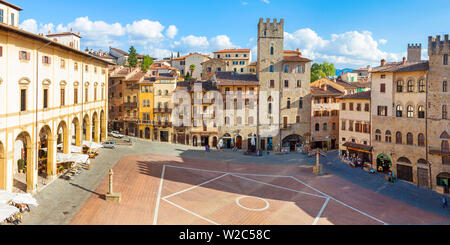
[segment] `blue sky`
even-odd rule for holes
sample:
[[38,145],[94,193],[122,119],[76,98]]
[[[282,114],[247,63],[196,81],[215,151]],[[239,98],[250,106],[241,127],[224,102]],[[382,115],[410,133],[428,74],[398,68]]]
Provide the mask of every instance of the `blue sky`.
[[339,1],[301,0],[194,0],[187,1],[177,0],[164,1],[148,0],[78,0],[74,6],[71,1],[43,0],[8,0],[24,9],[21,13],[21,27],[32,32],[63,31],[71,28],[83,36],[82,45],[90,48],[106,50],[110,45],[127,50],[131,44],[135,45],[139,52],[158,57],[168,56],[172,52],[180,51],[182,54],[195,51],[207,53],[224,48],[251,48],[255,58],[257,22],[261,18],[285,18],[285,49],[300,48],[304,56],[311,58],[318,62],[326,61],[335,63],[337,67],[345,67],[356,68],[367,65],[376,65],[382,57],[389,61],[401,59],[405,55],[407,43],[422,43],[424,59],[426,56],[427,36],[432,35],[442,35],[450,32],[450,5],[448,0],[421,1],[417,0],[369,0],[363,1],[343,0]]

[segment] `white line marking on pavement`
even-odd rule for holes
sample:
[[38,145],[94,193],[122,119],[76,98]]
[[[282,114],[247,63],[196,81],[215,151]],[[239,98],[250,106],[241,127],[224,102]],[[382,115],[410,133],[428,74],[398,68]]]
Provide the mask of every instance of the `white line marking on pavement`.
[[351,206],[344,203],[343,202],[336,199],[329,195],[324,193],[313,187],[294,177],[292,175],[291,178],[300,183],[312,189],[329,198],[351,209],[372,219],[385,225],[389,224],[372,216],[364,212],[352,207]]
[[324,204],[316,217],[312,225],[316,225],[320,218],[322,214],[330,199],[331,198],[327,198]]
[[189,188],[183,190],[166,196],[162,198],[164,199],[169,198],[182,193],[196,188],[202,186],[211,182],[217,180],[226,176],[230,174],[226,173],[222,175],[213,179],[209,180],[198,185],[193,186]]
[[211,170],[201,169],[185,167],[169,165],[165,165],[168,167],[170,167],[184,169],[192,170],[210,172],[219,173],[226,174],[224,173],[230,174],[234,174],[250,176],[254,176],[269,177],[280,177],[289,178],[293,176],[277,175],[271,175],[259,174],[241,173],[227,172],[223,171]]
[[160,203],[162,188],[164,178],[165,170],[166,165],[163,165],[162,173],[161,175],[160,184],[158,192],[157,202],[156,203],[154,216],[153,225],[156,225],[157,223],[159,207]]
[[233,174],[230,174],[233,176],[250,181],[251,181],[262,184],[277,188],[287,190],[298,193],[309,195],[321,198],[328,198],[326,197],[309,193],[296,190],[289,188],[276,185],[271,184],[256,180],[252,179],[237,175]]
[[165,201],[172,205],[189,213],[210,223],[217,225],[219,225],[219,224],[206,218],[199,215],[187,209],[183,208],[183,207],[176,204],[164,198],[161,198]]

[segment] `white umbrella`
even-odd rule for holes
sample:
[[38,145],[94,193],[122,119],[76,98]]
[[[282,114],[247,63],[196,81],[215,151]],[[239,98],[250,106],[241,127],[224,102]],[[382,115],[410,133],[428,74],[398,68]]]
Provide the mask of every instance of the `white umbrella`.
[[13,206],[4,204],[0,204],[0,222],[5,220],[6,219],[10,217],[14,214],[20,211],[19,210],[19,209]]
[[256,143],[255,135],[252,135],[251,138],[251,143],[253,146],[257,144]]

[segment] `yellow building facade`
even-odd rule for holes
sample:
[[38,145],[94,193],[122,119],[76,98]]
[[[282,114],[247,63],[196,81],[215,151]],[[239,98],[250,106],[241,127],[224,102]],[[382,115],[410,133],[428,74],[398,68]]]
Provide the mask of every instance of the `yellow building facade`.
[[139,134],[141,138],[149,140],[153,140],[152,131],[153,133],[153,120],[154,116],[153,112],[154,102],[154,89],[153,84],[154,82],[149,79],[145,79],[139,83],[139,127]]

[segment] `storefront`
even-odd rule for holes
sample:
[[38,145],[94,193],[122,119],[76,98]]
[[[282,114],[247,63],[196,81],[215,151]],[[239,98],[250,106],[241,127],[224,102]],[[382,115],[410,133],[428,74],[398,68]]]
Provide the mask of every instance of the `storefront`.
[[346,147],[347,147],[347,152],[344,154],[348,154],[347,156],[357,160],[361,162],[362,163],[370,163],[371,165],[372,159],[372,147],[367,145],[359,144],[351,142],[347,142],[342,145]]
[[438,186],[442,186],[444,189],[444,193],[449,194],[450,194],[449,187],[450,173],[444,172],[443,172],[437,175],[437,184]]
[[297,149],[303,145],[303,138],[299,135],[294,134],[286,137],[282,140],[282,147],[285,148],[289,148],[290,151],[297,151]]
[[391,171],[392,169],[392,162],[390,158],[385,154],[381,154],[377,156],[377,171],[380,172],[384,172],[386,173]]

